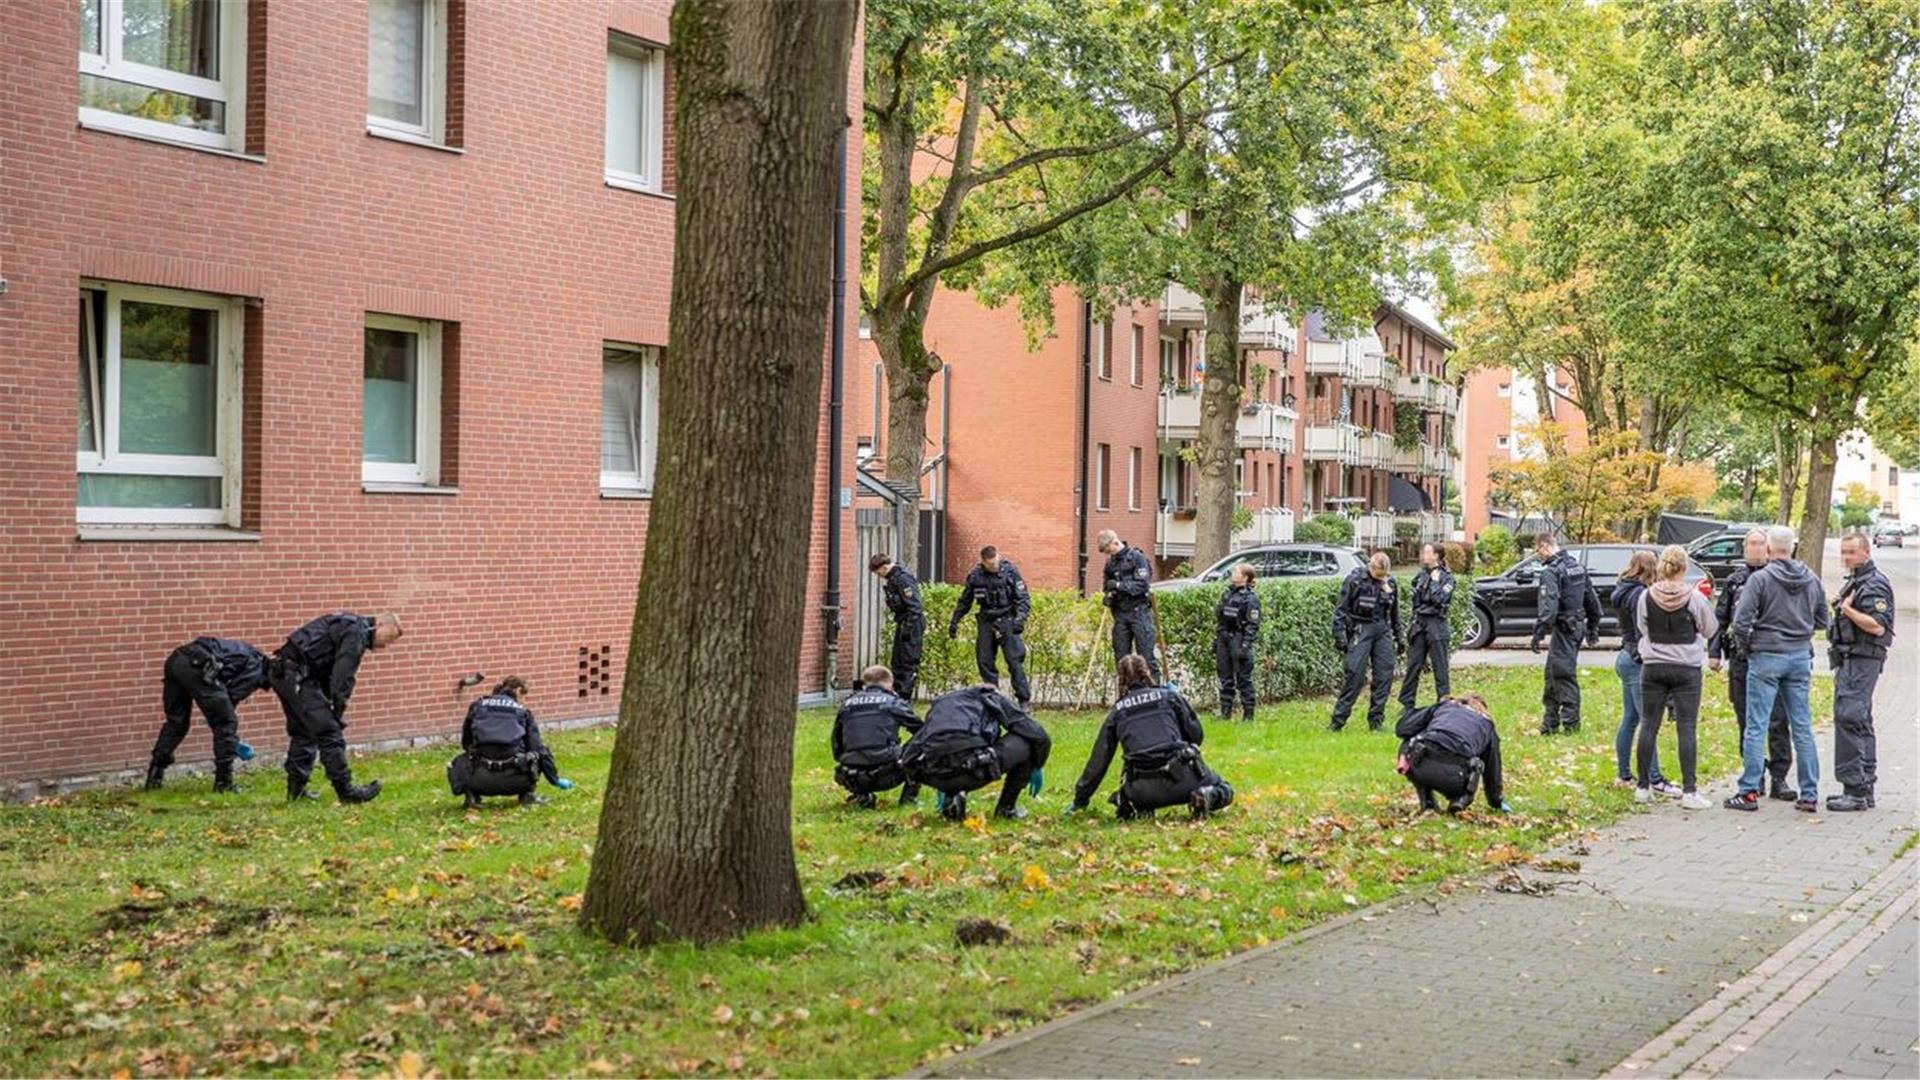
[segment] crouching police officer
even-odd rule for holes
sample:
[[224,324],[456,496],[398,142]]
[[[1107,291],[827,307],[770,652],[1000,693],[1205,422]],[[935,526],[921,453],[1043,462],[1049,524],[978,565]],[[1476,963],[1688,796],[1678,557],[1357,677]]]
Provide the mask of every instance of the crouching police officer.
[[941,814],[952,821],[966,819],[966,794],[999,779],[1004,781],[994,813],[1000,818],[1019,819],[1028,815],[1016,804],[1022,787],[1037,796],[1051,744],[1049,734],[1026,712],[1016,707],[989,684],[956,690],[934,699],[923,724],[902,749],[900,761],[908,779],[933,788],[941,794]]
[[483,796],[517,796],[522,806],[543,802],[534,792],[538,777],[544,776],[550,784],[565,791],[574,785],[559,775],[554,756],[544,743],[531,710],[524,705],[528,684],[517,676],[508,676],[488,695],[471,703],[462,728],[461,744],[464,752],[449,763],[447,770],[452,794],[463,795],[466,809],[479,808]]
[[895,563],[891,555],[879,553],[869,559],[869,571],[882,578],[885,603],[894,621],[890,658],[892,684],[899,697],[909,702],[913,700],[919,666],[922,658],[925,617],[918,579],[906,568]]
[[1445,566],[1439,548],[1433,544],[1425,544],[1420,551],[1421,568],[1416,577],[1411,591],[1413,608],[1400,696],[1403,715],[1415,708],[1418,684],[1424,667],[1431,666],[1436,701],[1450,696],[1450,628],[1449,612],[1455,589],[1454,577]]
[[1089,760],[1075,787],[1072,813],[1084,810],[1105,777],[1117,744],[1123,755],[1123,783],[1110,797],[1121,820],[1152,816],[1158,808],[1186,804],[1195,819],[1230,806],[1234,796],[1231,786],[1207,767],[1199,754],[1204,732],[1191,705],[1177,691],[1160,685],[1140,656],[1126,656],[1119,663],[1120,697],[1098,732]]
[[[1237,694],[1243,711],[1243,719],[1250,722],[1254,719],[1256,705],[1253,676],[1254,666],[1254,649],[1258,636],[1261,617],[1261,605],[1253,585],[1255,574],[1252,564],[1243,562],[1232,568],[1230,583],[1216,610],[1215,658],[1222,720],[1231,720]],[[1156,672],[1153,681],[1160,681]]]
[[876,794],[900,786],[900,806],[916,805],[919,786],[908,780],[900,764],[901,750],[899,731],[916,732],[922,725],[909,702],[895,693],[893,675],[887,667],[875,665],[866,669],[851,695],[838,708],[831,735],[831,749],[836,762],[835,781],[850,792],[849,801],[867,810],[877,806]]
[[1111,641],[1116,665],[1130,653],[1144,657],[1155,682],[1161,680],[1161,672],[1155,655],[1156,641],[1151,595],[1152,572],[1145,554],[1121,540],[1113,530],[1102,530],[1097,537],[1098,550],[1108,555],[1103,574],[1103,602],[1112,611],[1113,623]]
[[288,802],[313,797],[306,791],[317,755],[341,803],[369,802],[381,792],[379,780],[357,788],[353,783],[344,741],[344,714],[355,685],[358,668],[365,650],[383,648],[402,636],[399,621],[392,613],[373,617],[338,612],[311,621],[290,634],[268,666],[268,679],[282,705],[290,742],[285,761]]
[[163,707],[166,720],[153,748],[145,780],[145,791],[160,790],[165,771],[173,762],[175,750],[189,732],[193,706],[197,704],[212,733],[214,756],[214,793],[237,793],[232,774],[235,757],[251,758],[251,750],[238,741],[236,707],[266,683],[266,657],[250,645],[230,638],[200,637],[171,651],[163,667]]
[[1404,649],[1398,603],[1397,583],[1389,576],[1390,562],[1385,552],[1375,552],[1366,568],[1353,569],[1342,584],[1333,617],[1334,644],[1344,654],[1345,678],[1328,730],[1342,731],[1371,670],[1371,684],[1368,713],[1369,730],[1380,730],[1384,724],[1387,704],[1392,691],[1397,650]]
[[1541,563],[1538,578],[1537,619],[1529,647],[1538,654],[1542,638],[1551,633],[1543,691],[1542,734],[1576,733],[1581,725],[1581,696],[1578,678],[1578,650],[1583,637],[1590,646],[1598,643],[1602,613],[1597,592],[1583,564],[1559,547],[1550,532],[1543,532],[1536,537],[1535,548]]
[[992,545],[980,550],[980,563],[969,572],[948,628],[949,638],[956,637],[961,619],[977,604],[976,661],[981,680],[991,686],[999,686],[996,650],[1005,657],[1019,707],[1027,709],[1032,696],[1024,664],[1026,649],[1023,636],[1030,610],[1030,599],[1027,587],[1017,568],[999,555]]
[[1498,733],[1483,699],[1474,694],[1465,694],[1410,712],[1399,721],[1394,733],[1403,740],[1396,767],[1416,789],[1422,810],[1437,811],[1435,794],[1448,798],[1446,813],[1455,814],[1471,805],[1477,787],[1483,783],[1489,808],[1506,811]]
[[1872,709],[1874,692],[1894,635],[1894,597],[1889,579],[1874,564],[1868,537],[1856,533],[1842,537],[1841,554],[1849,573],[1836,601],[1829,629],[1830,660],[1834,669],[1834,773],[1844,792],[1827,799],[1827,809],[1837,812],[1863,811],[1875,807],[1874,790],[1877,779],[1877,750]]

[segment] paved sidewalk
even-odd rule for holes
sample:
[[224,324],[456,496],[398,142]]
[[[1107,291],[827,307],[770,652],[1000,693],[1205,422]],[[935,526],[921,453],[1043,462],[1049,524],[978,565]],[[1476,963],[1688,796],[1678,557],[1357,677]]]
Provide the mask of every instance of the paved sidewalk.
[[[1648,1075],[1660,1034],[1693,1019],[1693,1039],[1666,1049],[1663,1063],[1696,1074],[1715,1070],[1689,1067],[1717,1049],[1732,1075],[1914,1076],[1917,1060],[1895,1028],[1914,1015],[1912,920],[1916,856],[1890,864],[1916,822],[1919,666],[1907,661],[1886,674],[1877,697],[1881,780],[1877,812],[1803,815],[1773,801],[1755,815],[1715,809],[1687,814],[1668,802],[1556,854],[1582,864],[1576,874],[1524,876],[1547,894],[1497,892],[1490,884],[1434,902],[1418,899],[1377,908],[930,1066],[932,1076],[1596,1076],[1643,1054]],[[1709,1023],[1758,1034],[1750,1045],[1723,1041]],[[1823,790],[1831,794],[1831,736],[1822,733]],[[1732,789],[1726,781],[1704,788],[1716,801]],[[1871,940],[1861,936],[1878,918],[1882,931]]]

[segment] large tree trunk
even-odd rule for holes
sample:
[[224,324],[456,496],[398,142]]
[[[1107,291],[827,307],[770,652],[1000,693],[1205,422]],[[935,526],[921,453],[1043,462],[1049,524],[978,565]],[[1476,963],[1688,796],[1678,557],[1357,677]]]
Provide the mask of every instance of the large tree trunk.
[[[896,313],[874,325],[873,338],[881,354],[887,381],[885,476],[890,485],[901,491],[919,491],[926,454],[926,439],[931,380],[941,362],[925,348],[922,322],[905,313]],[[907,528],[897,541],[897,558],[902,565],[913,567],[917,561],[918,528]]]
[[1837,437],[1827,432],[1824,410],[1816,412],[1816,429],[1810,440],[1803,519],[1800,530],[1800,558],[1816,575],[1821,572],[1824,560],[1824,550],[1831,510],[1831,498],[1836,468]]
[[1199,281],[1206,310],[1205,350],[1206,370],[1203,382],[1196,446],[1199,462],[1193,567],[1197,573],[1225,556],[1230,549],[1233,511],[1236,501],[1233,464],[1237,456],[1237,425],[1241,392],[1238,369],[1243,284],[1225,275],[1211,275]]
[[1783,427],[1775,429],[1776,461],[1779,477],[1778,507],[1776,513],[1776,524],[1786,525],[1790,522],[1798,486],[1801,467],[1801,449],[1798,433],[1789,428]]
[[645,944],[670,939],[714,940],[763,926],[794,924],[807,914],[790,835],[793,726],[815,467],[840,139],[846,121],[848,68],[858,6],[853,0],[678,0],[671,17],[680,175],[668,358],[662,372],[660,463],[621,701],[620,725],[581,916],[583,925],[617,941]]

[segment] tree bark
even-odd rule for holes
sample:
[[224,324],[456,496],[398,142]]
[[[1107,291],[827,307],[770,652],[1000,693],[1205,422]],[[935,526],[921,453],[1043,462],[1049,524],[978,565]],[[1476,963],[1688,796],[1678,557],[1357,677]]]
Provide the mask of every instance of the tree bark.
[[1198,483],[1193,564],[1196,573],[1224,557],[1230,551],[1233,512],[1236,501],[1233,464],[1237,454],[1237,420],[1240,408],[1241,388],[1238,375],[1239,343],[1243,284],[1226,274],[1204,276],[1199,283],[1206,310],[1205,349],[1206,363],[1196,444]]
[[1833,433],[1823,401],[1815,410],[1815,430],[1810,439],[1803,518],[1800,530],[1800,559],[1817,575],[1821,572],[1824,560],[1824,550],[1831,510],[1831,498],[1836,468],[1837,435]]
[[1776,460],[1779,476],[1779,492],[1775,523],[1784,525],[1790,522],[1799,481],[1801,462],[1801,451],[1798,433],[1783,427],[1775,430]]
[[846,120],[849,59],[859,5],[852,0],[679,0],[671,16],[679,174],[669,348],[662,372],[659,469],[621,699],[619,727],[581,919],[584,927],[621,943],[721,939],[763,926],[796,924],[807,914],[790,834],[793,734],[814,480],[840,139]]

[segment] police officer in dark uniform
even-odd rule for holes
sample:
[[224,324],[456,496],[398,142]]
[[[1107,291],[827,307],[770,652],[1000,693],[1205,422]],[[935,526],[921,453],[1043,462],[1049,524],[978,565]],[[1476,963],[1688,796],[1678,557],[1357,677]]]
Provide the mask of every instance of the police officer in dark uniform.
[[1470,807],[1477,787],[1484,783],[1488,807],[1502,812],[1510,809],[1504,798],[1504,786],[1498,733],[1483,698],[1467,693],[1406,714],[1396,725],[1395,734],[1403,740],[1396,767],[1416,789],[1422,810],[1437,811],[1436,794],[1447,797],[1446,813],[1453,814]]
[[1254,719],[1256,704],[1254,684],[1254,650],[1260,627],[1261,605],[1254,587],[1255,572],[1252,564],[1244,562],[1232,567],[1229,586],[1216,609],[1215,657],[1222,720],[1231,720],[1237,695],[1243,711],[1243,719],[1250,722]]
[[831,733],[831,750],[836,761],[835,782],[850,792],[849,801],[862,808],[871,809],[877,805],[876,794],[898,786],[902,789],[899,802],[903,807],[918,803],[918,785],[908,780],[900,764],[901,748],[900,731],[915,732],[922,726],[909,701],[896,693],[892,672],[884,666],[867,667],[851,695],[839,706]]
[[163,667],[163,706],[166,720],[152,750],[144,786],[149,791],[161,789],[165,770],[173,763],[175,751],[189,731],[193,705],[198,705],[213,735],[215,793],[237,793],[232,774],[235,758],[242,752],[237,733],[236,707],[266,683],[266,657],[251,646],[239,640],[202,636],[171,651]]
[[534,805],[543,801],[533,793],[540,775],[556,788],[569,789],[574,783],[560,776],[554,756],[544,743],[531,710],[524,703],[529,686],[519,676],[508,676],[488,695],[471,703],[462,728],[463,753],[448,764],[448,778],[453,794],[464,796],[466,809],[479,808],[483,796],[517,796],[520,805]]
[[[1736,734],[1743,738],[1749,719],[1747,715],[1748,657],[1731,631],[1739,598],[1750,576],[1769,562],[1766,529],[1754,528],[1744,538],[1744,563],[1733,571],[1721,585],[1716,596],[1716,617],[1718,628],[1708,645],[1710,663],[1717,672],[1724,664],[1728,677],[1728,694],[1738,721]],[[1795,801],[1799,793],[1786,782],[1793,762],[1792,745],[1785,695],[1776,695],[1767,726],[1765,767],[1771,778],[1771,798],[1784,801]]]
[[1404,648],[1399,613],[1397,585],[1389,575],[1390,561],[1385,552],[1375,552],[1366,568],[1355,568],[1343,582],[1333,616],[1334,644],[1344,654],[1345,678],[1328,730],[1342,731],[1371,670],[1368,729],[1379,730],[1384,726],[1387,702],[1391,696],[1397,650]]
[[1426,543],[1420,551],[1421,568],[1416,575],[1412,590],[1412,616],[1407,638],[1406,660],[1400,695],[1403,716],[1415,708],[1418,684],[1423,668],[1431,665],[1436,701],[1450,697],[1450,608],[1455,588],[1454,578],[1444,564],[1438,546]]
[[1155,654],[1156,640],[1150,591],[1152,572],[1145,554],[1121,540],[1113,530],[1102,530],[1097,537],[1098,550],[1108,555],[1103,574],[1104,603],[1112,611],[1113,623],[1111,641],[1116,665],[1129,653],[1140,655],[1145,659],[1155,681],[1161,681],[1161,671]]
[[1032,696],[1024,664],[1026,648],[1022,637],[1030,611],[1028,588],[1014,564],[1000,557],[993,545],[981,548],[979,564],[969,572],[948,628],[949,637],[955,637],[961,620],[977,604],[976,661],[981,679],[990,686],[999,686],[996,651],[1005,657],[1019,706],[1027,709]]
[[892,556],[882,553],[870,557],[869,570],[883,579],[883,591],[886,604],[894,622],[890,656],[890,677],[895,692],[909,703],[913,700],[922,654],[925,618],[919,583],[910,571],[894,562]]
[[994,813],[1000,818],[1019,819],[1028,815],[1016,804],[1022,787],[1037,796],[1051,745],[1050,735],[1028,714],[1008,700],[991,684],[954,690],[933,700],[924,723],[901,750],[900,762],[908,779],[933,788],[941,794],[941,814],[950,820],[964,820],[967,813],[966,794],[999,779],[1004,780]]
[[1552,638],[1546,663],[1543,696],[1542,734],[1577,733],[1581,722],[1581,700],[1578,679],[1578,650],[1583,639],[1590,645],[1598,644],[1598,630],[1602,614],[1598,595],[1583,565],[1559,547],[1550,532],[1542,532],[1535,540],[1536,553],[1541,560],[1536,623],[1529,647],[1538,654],[1542,639],[1551,633]]
[[1121,820],[1152,816],[1158,808],[1186,804],[1195,819],[1230,806],[1234,796],[1233,789],[1203,762],[1199,749],[1205,735],[1193,708],[1179,692],[1161,685],[1140,656],[1130,654],[1119,662],[1120,696],[1100,728],[1084,771],[1075,786],[1072,813],[1084,810],[1104,779],[1117,746],[1123,754],[1123,783],[1110,797]]
[[282,704],[290,743],[285,760],[288,802],[311,797],[306,790],[317,755],[341,803],[369,802],[381,792],[380,781],[355,787],[345,749],[344,714],[354,688],[364,650],[382,648],[401,637],[400,621],[392,614],[369,617],[340,612],[313,620],[291,633],[268,666],[268,680]]
[[1841,554],[1849,573],[1836,601],[1829,631],[1830,660],[1834,669],[1834,774],[1844,793],[1828,797],[1827,809],[1836,812],[1863,811],[1875,807],[1874,790],[1877,777],[1877,751],[1872,709],[1874,692],[1894,635],[1894,597],[1890,581],[1874,564],[1868,537],[1855,533],[1842,537]]

